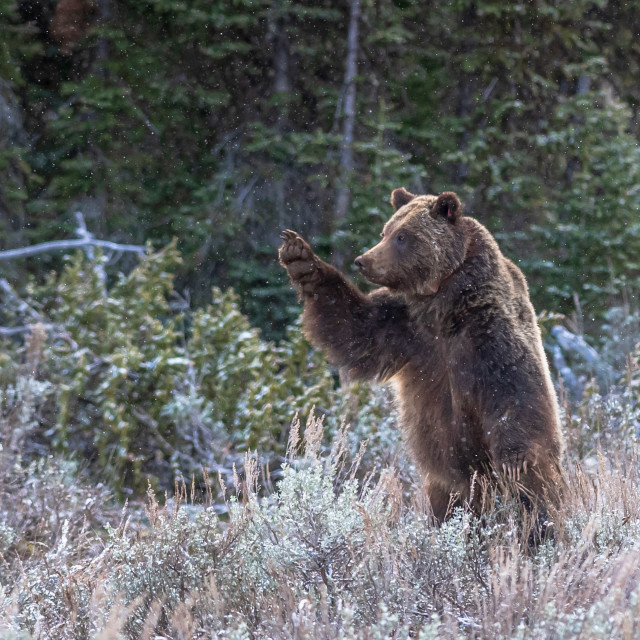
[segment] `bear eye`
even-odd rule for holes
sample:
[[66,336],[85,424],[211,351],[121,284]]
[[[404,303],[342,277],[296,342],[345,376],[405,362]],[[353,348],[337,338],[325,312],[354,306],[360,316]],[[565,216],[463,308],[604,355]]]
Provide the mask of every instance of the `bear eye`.
[[385,235],[383,230],[380,234],[380,237],[383,238],[384,238]]
[[405,242],[406,238],[405,234],[400,233],[396,238],[397,242],[402,244],[403,243]]

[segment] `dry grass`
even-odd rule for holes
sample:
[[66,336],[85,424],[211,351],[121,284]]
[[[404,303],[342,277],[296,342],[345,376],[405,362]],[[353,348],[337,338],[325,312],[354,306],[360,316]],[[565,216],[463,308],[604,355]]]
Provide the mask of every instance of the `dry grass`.
[[[198,499],[193,485],[179,484],[172,499],[161,506],[151,490],[146,501],[119,507],[102,487],[85,486],[73,465],[50,458],[27,464],[5,446],[0,455],[0,638],[192,639],[199,638],[470,638],[495,639],[635,638],[640,636],[640,486],[638,458],[631,432],[621,430],[619,420],[607,424],[605,400],[592,400],[564,414],[571,444],[567,464],[569,482],[566,509],[554,519],[555,541],[528,550],[517,507],[497,497],[481,522],[466,509],[458,509],[443,527],[435,527],[418,484],[405,481],[409,473],[397,463],[376,472],[362,455],[350,456],[346,429],[340,431],[329,450],[322,443],[322,421],[310,418],[304,430],[294,424],[288,450],[288,461],[276,490],[265,490],[266,478],[254,457],[248,457],[232,488],[203,477]],[[5,445],[18,422],[26,428],[39,410],[36,388],[22,390],[22,407],[5,399],[2,420]],[[634,394],[620,400],[629,417],[635,415]],[[598,433],[587,430],[589,411],[598,411]]]

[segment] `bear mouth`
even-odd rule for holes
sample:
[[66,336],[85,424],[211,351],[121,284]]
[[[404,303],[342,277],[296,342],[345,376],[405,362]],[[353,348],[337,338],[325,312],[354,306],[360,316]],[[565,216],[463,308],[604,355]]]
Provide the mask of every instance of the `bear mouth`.
[[[392,290],[400,291],[405,287],[402,286],[402,279],[389,278],[389,275],[385,273],[377,273],[368,268],[368,265],[364,261],[360,260],[355,262],[359,272],[366,280],[374,284],[386,287]],[[441,280],[424,278],[414,286],[413,292],[420,296],[432,296],[438,293],[440,288]]]
[[389,279],[384,277],[384,275],[374,273],[367,269],[366,265],[362,264],[357,264],[358,270],[362,276],[372,283],[391,288],[395,288],[393,283],[389,281]]

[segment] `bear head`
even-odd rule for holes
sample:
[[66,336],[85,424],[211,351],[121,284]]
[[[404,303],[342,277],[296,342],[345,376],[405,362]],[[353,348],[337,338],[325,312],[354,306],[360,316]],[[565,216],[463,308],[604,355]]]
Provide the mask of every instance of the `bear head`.
[[381,234],[382,240],[374,247],[356,259],[355,263],[366,278],[372,282],[406,294],[431,295],[437,293],[441,283],[458,269],[464,260],[467,243],[466,234],[460,221],[464,206],[454,192],[445,192],[439,195],[414,195],[402,188],[393,191],[390,200],[396,212],[385,225]]

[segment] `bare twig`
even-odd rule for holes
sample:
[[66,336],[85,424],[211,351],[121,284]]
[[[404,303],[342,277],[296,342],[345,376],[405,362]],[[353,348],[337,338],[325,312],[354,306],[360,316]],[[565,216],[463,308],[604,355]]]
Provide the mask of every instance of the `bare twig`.
[[[31,332],[34,325],[24,325],[26,326],[6,327],[0,327],[0,336],[5,336],[7,337],[24,333]],[[51,324],[44,324],[40,323],[44,330],[49,330],[53,329],[55,325]]]
[[89,238],[84,238],[76,240],[66,240],[52,241],[21,248],[9,250],[0,251],[0,261],[5,261],[33,256],[34,255],[51,251],[66,250],[91,246],[96,246],[115,251],[136,253],[140,255],[144,255],[146,250],[145,247],[139,245],[119,244],[114,242]]
[[[28,257],[50,251],[79,248],[84,249],[89,260],[94,262],[94,256],[93,247],[101,247],[118,253],[131,252],[144,255],[146,251],[144,246],[124,244],[95,239],[93,235],[87,229],[84,218],[81,212],[76,212],[77,234],[81,237],[76,240],[66,240],[52,241],[12,250],[0,251],[0,261],[5,261]],[[18,295],[6,279],[0,277],[0,294],[4,294],[5,300],[11,304],[19,313],[38,323],[42,323],[41,315],[23,300]],[[0,327],[0,336],[7,337],[29,332],[31,328],[29,324],[21,326],[11,327]],[[93,265],[106,296],[106,275],[102,263],[100,262]],[[46,330],[51,330],[54,325],[42,324]]]
[[[88,245],[84,250],[88,260],[92,263],[93,269],[101,286],[103,297],[106,297],[106,273],[102,261],[94,261],[95,256],[92,245]],[[75,214],[77,224],[76,233],[81,239],[88,240],[93,240],[94,236],[88,230],[83,215],[81,211],[77,211]]]
[[[76,233],[81,239],[88,240],[93,240],[94,236],[88,230],[82,212],[78,211],[75,214],[76,222],[77,224]],[[86,251],[87,255],[90,259],[93,259],[93,251],[90,245]]]
[[18,296],[18,295],[8,281],[4,278],[0,278],[0,292],[4,294],[9,302],[16,308],[19,313],[26,315],[30,317],[37,322],[41,322],[41,317],[39,313]]
[[482,102],[486,102],[489,98],[498,82],[498,78],[494,77],[489,84],[485,89],[483,92],[482,97]]

